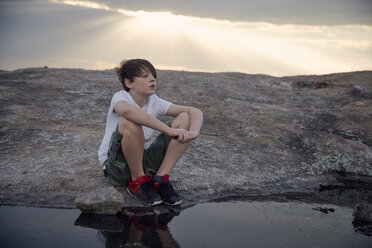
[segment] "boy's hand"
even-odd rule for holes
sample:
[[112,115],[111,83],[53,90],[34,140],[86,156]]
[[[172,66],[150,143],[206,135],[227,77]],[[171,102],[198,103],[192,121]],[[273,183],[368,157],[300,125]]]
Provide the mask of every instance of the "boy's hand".
[[171,129],[169,135],[171,137],[178,140],[178,141],[182,143],[186,143],[190,141],[198,136],[197,132],[193,131],[188,131],[184,129],[180,129],[170,128]]
[[194,131],[186,131],[189,136],[189,140],[187,141],[189,141],[196,138],[199,134],[198,132]]

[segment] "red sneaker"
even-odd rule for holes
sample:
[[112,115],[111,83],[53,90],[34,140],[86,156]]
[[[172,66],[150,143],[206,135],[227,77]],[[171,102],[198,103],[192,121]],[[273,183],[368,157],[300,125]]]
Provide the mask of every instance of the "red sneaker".
[[151,182],[151,178],[145,175],[138,178],[133,182],[129,178],[128,183],[128,187],[127,189],[128,193],[137,199],[147,204],[152,205],[158,205],[163,202],[160,196],[152,186]]
[[165,175],[163,176],[154,176],[152,180],[152,185],[154,189],[158,192],[162,199],[164,203],[175,206],[180,204],[182,203],[182,199],[173,188],[169,181],[169,175]]

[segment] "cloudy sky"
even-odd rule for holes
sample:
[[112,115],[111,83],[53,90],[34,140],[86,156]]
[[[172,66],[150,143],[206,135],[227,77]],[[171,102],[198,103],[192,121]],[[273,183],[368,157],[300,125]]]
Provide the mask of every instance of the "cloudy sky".
[[372,0],[314,0],[310,1],[298,0],[238,0],[222,1],[190,0],[186,1],[176,0],[153,1],[147,0],[126,1],[122,0],[81,1],[69,0],[0,0],[0,69],[12,70],[18,68],[43,66],[71,68],[104,69],[112,68],[123,59],[140,57],[149,59],[157,68],[166,69],[201,71],[236,71],[248,73],[260,73],[279,76],[302,74],[317,74],[372,69]]

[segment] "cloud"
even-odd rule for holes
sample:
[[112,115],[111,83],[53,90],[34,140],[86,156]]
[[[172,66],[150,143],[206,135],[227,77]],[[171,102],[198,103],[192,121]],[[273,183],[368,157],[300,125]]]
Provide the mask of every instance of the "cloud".
[[182,0],[164,0],[160,1],[142,0],[131,1],[113,0],[101,0],[101,2],[116,8],[123,8],[133,10],[143,10],[152,12],[157,11],[169,11],[177,15],[196,16],[206,18],[235,21],[258,22],[267,22],[277,24],[292,24],[315,25],[345,25],[349,24],[358,25],[372,25],[372,2],[369,0],[270,0],[232,0],[228,1],[222,0],[190,0],[186,1]]
[[[27,16],[27,12],[14,19],[22,22],[14,29],[2,31],[5,35],[1,47],[2,60],[0,65],[10,65],[4,58],[26,55],[31,58],[45,58],[49,65],[53,65],[53,58],[56,58],[55,66],[82,65],[78,67],[101,69],[107,69],[103,66],[115,64],[126,58],[143,57],[164,68],[182,68],[186,70],[211,71],[235,71],[276,75],[313,74],[371,69],[372,59],[372,25],[321,25],[277,24],[265,22],[234,21],[173,14],[169,11],[154,12],[146,10],[135,10],[121,7],[108,2],[53,0],[54,11]],[[64,64],[60,61],[68,62],[68,59],[75,59],[76,63]],[[102,61],[102,63],[87,63],[91,61]],[[54,6],[70,6],[59,9]],[[25,25],[31,28],[26,30]]]
[[109,11],[111,9],[107,5],[102,3],[89,1],[88,1],[70,0],[50,0],[51,2],[64,4],[68,5],[86,7],[84,8],[100,9]]

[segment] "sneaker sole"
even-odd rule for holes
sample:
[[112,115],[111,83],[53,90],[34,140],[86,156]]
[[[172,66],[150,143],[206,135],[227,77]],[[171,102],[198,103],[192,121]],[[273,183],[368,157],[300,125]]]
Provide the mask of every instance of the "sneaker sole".
[[181,200],[177,202],[176,202],[172,204],[173,203],[169,203],[165,201],[162,202],[164,203],[171,206],[177,206],[181,204],[182,204],[183,201]]
[[148,205],[155,206],[161,204],[163,201],[162,200],[156,201],[152,203],[147,202],[135,196],[135,194],[130,191],[129,187],[128,186],[127,191],[128,193],[136,199],[143,203]]

